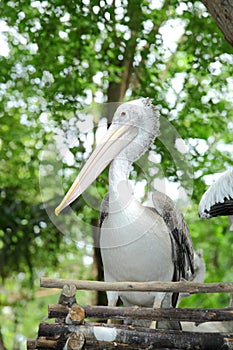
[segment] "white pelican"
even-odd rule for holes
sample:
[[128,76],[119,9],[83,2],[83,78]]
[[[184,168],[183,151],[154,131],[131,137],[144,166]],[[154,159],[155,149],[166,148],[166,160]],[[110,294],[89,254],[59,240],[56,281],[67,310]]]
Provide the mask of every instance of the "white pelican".
[[[106,281],[177,281],[187,276],[188,268],[193,272],[193,249],[187,226],[180,211],[175,206],[169,197],[158,192],[153,195],[154,208],[145,207],[138,201],[134,197],[128,180],[131,164],[139,158],[149,147],[159,132],[159,113],[149,98],[144,98],[125,103],[119,106],[114,115],[112,123],[101,142],[93,152],[59,206],[55,210],[56,215],[83,193],[86,189],[111,161],[109,172],[109,191],[101,204],[100,231],[100,245]],[[160,307],[166,293],[138,292],[107,292],[108,304],[115,307],[119,296],[125,306],[135,305],[150,307]],[[177,295],[169,296],[169,303],[175,307],[177,300]]]
[[199,216],[205,219],[218,216],[229,216],[230,230],[233,230],[233,170],[232,168],[223,173],[223,174],[203,195],[200,202],[199,207]]

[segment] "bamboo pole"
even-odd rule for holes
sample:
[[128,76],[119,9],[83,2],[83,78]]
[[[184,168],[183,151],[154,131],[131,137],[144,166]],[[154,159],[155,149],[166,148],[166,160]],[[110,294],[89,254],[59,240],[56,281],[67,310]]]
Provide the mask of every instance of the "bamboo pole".
[[73,305],[70,309],[61,305],[56,304],[48,306],[48,317],[51,318],[66,317],[70,313],[76,321],[77,318],[79,322],[85,318],[114,319],[123,319],[127,318],[134,319],[163,320],[168,320],[187,321],[194,322],[198,324],[205,322],[226,321],[233,321],[233,308],[203,309],[186,308],[178,309],[173,308],[163,309],[156,309],[140,307],[118,307],[96,306],[86,306],[78,307]]
[[163,282],[159,281],[141,282],[109,282],[91,281],[85,280],[63,279],[41,278],[40,283],[40,287],[51,288],[57,288],[61,289],[65,285],[75,285],[77,290],[87,290],[110,291],[122,291],[161,292],[175,292],[195,294],[196,293],[233,293],[233,282],[204,283],[198,283],[185,281],[175,282]]

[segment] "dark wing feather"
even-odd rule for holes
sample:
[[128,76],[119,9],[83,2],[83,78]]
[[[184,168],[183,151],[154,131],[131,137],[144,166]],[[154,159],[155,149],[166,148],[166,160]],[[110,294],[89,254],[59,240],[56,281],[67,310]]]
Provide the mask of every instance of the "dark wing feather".
[[109,209],[109,193],[107,193],[103,199],[101,203],[100,210],[99,227],[100,229],[102,225],[104,220],[108,215]]
[[[187,280],[189,271],[193,274],[194,272],[194,256],[191,238],[188,227],[184,219],[182,212],[176,207],[174,202],[168,196],[163,193],[156,191],[153,195],[153,200],[154,208],[159,215],[163,218],[169,230],[172,246],[172,256],[174,267],[173,281],[178,281],[183,278]],[[173,306],[175,306],[178,298],[178,294],[174,292],[173,296],[172,301]]]
[[100,240],[101,228],[103,223],[105,219],[108,215],[109,201],[109,194],[107,193],[103,199],[101,203],[100,209],[99,224],[97,232],[96,230],[95,243],[95,245],[98,249],[100,246]]
[[206,210],[206,211],[209,215],[209,217],[226,216],[228,216],[233,215],[233,198],[228,198],[230,199],[224,198],[224,202],[215,204],[210,207],[209,211]]

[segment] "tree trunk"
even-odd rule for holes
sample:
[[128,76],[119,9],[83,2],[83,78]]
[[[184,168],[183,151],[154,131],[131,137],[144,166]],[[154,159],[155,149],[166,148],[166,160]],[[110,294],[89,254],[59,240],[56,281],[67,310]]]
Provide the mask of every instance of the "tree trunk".
[[201,0],[202,2],[207,8],[209,12],[213,17],[216,22],[217,25],[230,45],[233,46],[233,4],[232,0],[221,0],[223,1],[215,0]]
[[[94,267],[94,273],[97,280],[98,281],[103,281],[104,279],[104,274],[102,260],[101,254],[99,246],[99,228],[98,230],[99,223],[97,219],[93,219],[92,221],[92,225],[94,244],[94,261],[93,265]],[[107,305],[107,300],[106,293],[102,291],[97,291],[96,293],[96,297],[95,304],[98,305]]]
[[2,337],[1,327],[0,330],[0,350],[7,350],[4,344],[3,335]]
[[[132,77],[133,65],[136,50],[138,34],[140,30],[143,20],[140,0],[129,0],[128,2],[127,13],[130,19],[129,23],[129,27],[131,32],[131,37],[125,44],[125,50],[123,55],[124,57],[122,61],[119,60],[114,64],[122,69],[121,78],[119,82],[114,81],[110,81],[107,91],[107,108],[104,112],[106,117],[108,121],[108,125],[110,125],[114,114],[118,106],[118,102],[122,102],[124,98],[126,92],[129,87],[130,82]],[[94,264],[97,271],[97,277],[98,281],[104,281],[104,275],[102,261],[99,246],[95,244],[94,253]],[[107,300],[105,293],[98,291],[97,294],[97,305],[106,305]],[[98,237],[98,233],[94,232],[94,242]]]

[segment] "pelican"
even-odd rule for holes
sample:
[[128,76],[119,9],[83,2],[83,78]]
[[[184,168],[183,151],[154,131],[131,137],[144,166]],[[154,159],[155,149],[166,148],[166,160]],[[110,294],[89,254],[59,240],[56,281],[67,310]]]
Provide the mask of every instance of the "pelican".
[[[186,277],[189,269],[193,274],[193,249],[188,229],[182,214],[169,197],[157,191],[152,195],[154,207],[145,207],[133,196],[133,192],[128,179],[132,163],[136,161],[150,146],[159,132],[159,112],[148,97],[121,104],[115,112],[112,123],[101,142],[94,151],[82,169],[71,187],[60,204],[55,210],[56,215],[83,193],[86,189],[109,164],[109,191],[101,204],[100,227],[100,246],[104,269],[105,281],[176,281]],[[107,296],[109,306],[115,306],[119,297],[125,306],[135,305],[149,307],[161,307],[166,293],[140,292],[118,292],[108,291]],[[178,295],[169,295],[169,303],[175,308]]]
[[223,173],[221,177],[211,186],[209,188],[203,195],[200,201],[199,208],[199,217],[206,219],[218,216],[229,216],[230,230],[233,230],[233,169],[231,168]]

